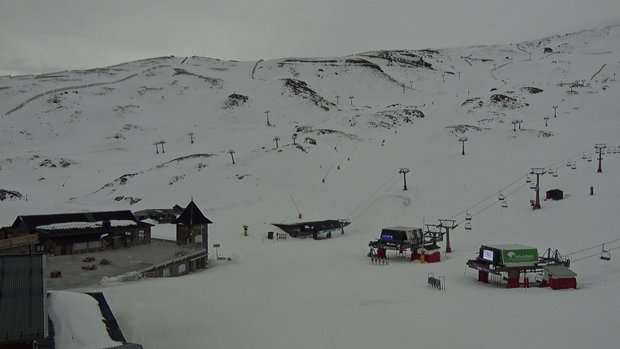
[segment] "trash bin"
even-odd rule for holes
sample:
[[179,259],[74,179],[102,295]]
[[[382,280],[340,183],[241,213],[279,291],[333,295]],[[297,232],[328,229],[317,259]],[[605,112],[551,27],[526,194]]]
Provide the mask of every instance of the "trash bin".
[[273,239],[274,233],[273,231],[269,231],[268,234],[268,239]]

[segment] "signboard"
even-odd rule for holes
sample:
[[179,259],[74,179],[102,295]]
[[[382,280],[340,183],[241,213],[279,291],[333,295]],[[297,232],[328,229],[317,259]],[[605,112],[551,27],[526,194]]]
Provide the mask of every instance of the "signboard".
[[483,259],[490,261],[494,261],[494,252],[490,250],[485,250],[487,249],[483,250]]
[[502,250],[501,253],[503,263],[507,265],[510,264],[534,264],[539,262],[538,253],[536,249],[517,249],[513,250]]
[[219,248],[220,246],[220,244],[213,244],[214,249],[215,248]]

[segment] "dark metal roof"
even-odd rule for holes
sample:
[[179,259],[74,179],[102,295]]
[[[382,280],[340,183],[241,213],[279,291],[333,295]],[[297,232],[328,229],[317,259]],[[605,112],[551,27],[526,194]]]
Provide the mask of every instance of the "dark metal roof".
[[3,321],[0,321],[0,345],[4,343],[27,341],[41,339],[47,336],[47,315],[45,303],[46,297],[44,282],[44,262],[42,254],[33,254],[29,255],[0,255],[0,313]]
[[[121,211],[86,212],[78,213],[49,214],[45,215],[32,215],[18,216],[10,228],[17,228],[22,224],[31,231],[45,234],[51,236],[56,236],[65,235],[72,232],[80,234],[85,230],[100,231],[102,228],[81,228],[59,229],[42,229],[37,227],[51,224],[85,222],[86,223],[111,221],[116,220],[125,220],[135,222],[137,227],[149,227],[154,225],[139,221],[128,209]],[[122,227],[113,227],[117,229]],[[108,230],[109,228],[102,227]]]
[[44,225],[73,222],[91,222],[117,220],[130,220],[138,222],[130,210],[125,210],[121,211],[88,212],[76,213],[51,214],[41,215],[32,215],[18,216],[11,227],[16,228],[20,221],[29,229],[34,229],[38,226]]
[[213,222],[206,218],[201,211],[192,200],[188,205],[180,216],[175,220],[170,223],[173,224],[178,224],[182,225],[189,226],[204,224],[212,224]]

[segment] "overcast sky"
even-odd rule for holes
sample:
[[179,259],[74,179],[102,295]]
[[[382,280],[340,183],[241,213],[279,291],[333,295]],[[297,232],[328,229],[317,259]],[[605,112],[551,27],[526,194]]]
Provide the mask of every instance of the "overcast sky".
[[599,28],[620,23],[620,0],[308,0],[177,0],[173,1],[155,0],[0,0],[0,75],[40,73],[76,69],[102,67],[156,56],[200,56],[230,60],[249,61],[290,57],[318,57],[341,56],[381,49],[414,49],[515,43],[588,29]]

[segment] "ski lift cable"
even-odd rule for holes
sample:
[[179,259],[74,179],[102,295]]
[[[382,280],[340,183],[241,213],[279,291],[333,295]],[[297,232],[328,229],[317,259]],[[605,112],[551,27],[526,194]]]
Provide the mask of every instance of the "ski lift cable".
[[[494,201],[489,205],[479,211],[470,215],[473,217],[491,207],[494,205],[495,205],[501,201]],[[527,185],[528,184],[523,184],[518,188],[507,194],[505,194],[506,198],[513,193]]]
[[[350,213],[347,217],[353,222],[358,218],[367,210],[374,205],[375,202],[377,201],[399,181],[393,180],[400,174],[395,173],[382,185],[374,192],[363,202]],[[438,151],[427,156],[421,159],[414,162],[409,168],[412,170],[417,168],[430,161],[447,152],[458,145],[458,142],[453,142],[444,147]],[[362,212],[355,216],[355,218],[350,218],[355,212],[362,207],[385,186],[391,181],[394,181],[383,193],[375,198]]]
[[[410,168],[414,169],[444,153],[455,147],[458,143],[454,142],[445,147],[438,151],[438,153],[434,155],[432,154],[415,162],[413,166],[410,166]],[[353,210],[353,212],[346,217],[348,218],[357,210],[361,207],[377,193],[383,187],[395,178],[399,174],[395,174],[378,189],[367,199],[363,203]],[[351,219],[351,223],[359,217],[367,210],[380,198],[388,191],[398,182],[394,181],[392,185],[389,187],[380,195],[373,201],[359,214],[355,218]]]
[[[463,214],[467,211],[498,195],[499,191],[495,192],[488,197],[471,206],[451,217],[448,219],[453,219],[458,216]],[[505,190],[522,179],[527,177],[531,173],[527,173],[527,174],[523,176],[501,189],[500,191]],[[554,167],[563,164],[564,160],[551,164],[545,167]],[[571,159],[577,157],[581,157],[584,152],[580,153],[572,156],[567,159]],[[477,212],[479,213],[487,209],[492,206],[495,202],[494,203]],[[521,189],[524,185],[523,185],[518,188],[507,195],[505,195],[506,197],[511,194],[515,191]],[[591,151],[591,148],[588,148],[588,151]],[[473,216],[476,214],[472,214],[472,218]],[[462,220],[459,224],[463,222]]]
[[[574,252],[572,252],[566,256],[571,256],[571,255],[580,253],[596,248],[600,247],[603,244],[597,244],[597,245],[587,248]],[[620,241],[620,238],[608,242],[602,243],[605,244],[610,244],[615,242]]]
[[[517,183],[527,176],[527,174],[523,176],[522,176],[513,182],[496,192],[495,192],[486,198],[473,205],[462,211],[452,217],[448,218],[453,219],[458,216],[473,208],[494,197],[495,197],[502,191]],[[505,195],[506,197],[511,194],[515,191],[523,187],[525,185],[522,185],[522,186],[513,191],[509,194]],[[491,205],[485,208],[485,209],[491,206],[493,205]],[[476,214],[472,214],[473,217]],[[478,211],[481,212],[483,211]]]
[[[571,263],[573,263],[589,258],[597,256],[599,256],[602,254],[599,252],[595,254],[594,254],[574,260],[571,260]],[[618,249],[620,249],[620,246],[614,248],[606,250],[607,252],[612,251]]]

